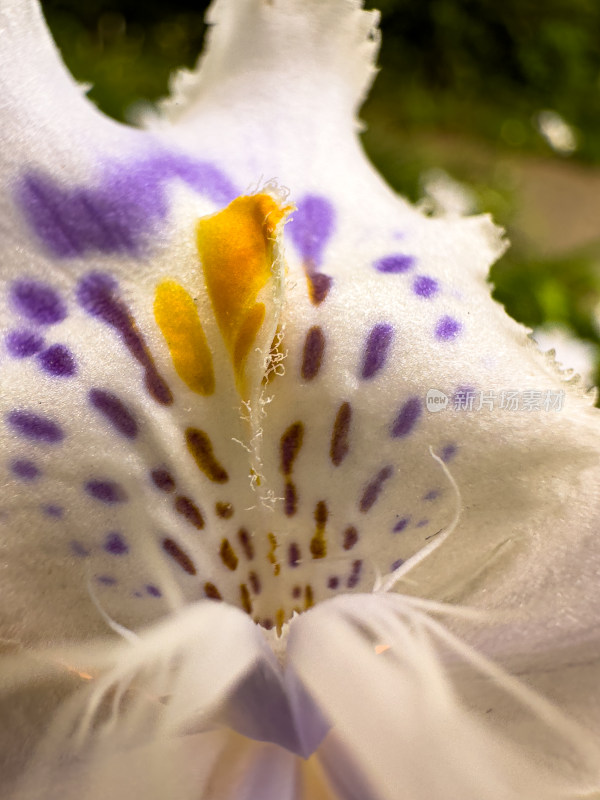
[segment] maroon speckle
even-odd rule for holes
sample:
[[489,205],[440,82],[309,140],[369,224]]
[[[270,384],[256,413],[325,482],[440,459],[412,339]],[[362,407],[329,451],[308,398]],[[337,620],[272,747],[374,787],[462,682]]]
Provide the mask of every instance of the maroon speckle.
[[313,326],[308,330],[305,340],[301,370],[301,375],[303,379],[308,381],[314,379],[318,373],[321,367],[325,346],[325,338],[322,330],[320,326]]
[[352,409],[349,402],[342,403],[337,412],[333,427],[330,448],[330,458],[334,466],[338,466],[343,462],[349,451],[349,434],[352,415]]
[[194,563],[188,554],[184,552],[181,548],[173,539],[165,538],[162,542],[162,548],[185,572],[191,575],[196,575],[196,568]]
[[185,496],[177,496],[174,505],[176,511],[186,519],[191,524],[196,528],[200,530],[204,528],[204,519],[199,509],[191,499]]
[[289,545],[288,556],[288,561],[289,565],[293,568],[299,566],[301,557],[300,554],[300,550],[296,542]]
[[353,548],[356,544],[359,538],[357,529],[353,526],[348,526],[344,532],[343,537],[343,547],[345,550],[349,550]]
[[91,480],[85,483],[85,492],[95,499],[108,504],[113,504],[123,502],[127,499],[127,495],[120,485],[115,482],[106,480]]
[[133,415],[119,398],[112,393],[101,389],[92,389],[89,394],[90,403],[104,416],[115,429],[118,432],[127,438],[134,439],[138,433],[138,425]]
[[388,465],[380,470],[372,481],[365,487],[359,503],[359,508],[362,513],[366,513],[370,510],[377,500],[382,490],[384,483],[393,475],[393,468]]
[[162,491],[169,493],[174,491],[175,487],[175,481],[167,469],[160,467],[162,468],[157,468],[151,471],[151,478],[155,486]]
[[168,386],[157,370],[152,356],[128,308],[117,295],[117,282],[110,276],[103,273],[90,273],[81,280],[77,289],[77,297],[80,305],[87,313],[114,328],[131,354],[140,364],[144,370],[146,387],[150,395],[160,404],[169,405],[173,402],[173,396]]

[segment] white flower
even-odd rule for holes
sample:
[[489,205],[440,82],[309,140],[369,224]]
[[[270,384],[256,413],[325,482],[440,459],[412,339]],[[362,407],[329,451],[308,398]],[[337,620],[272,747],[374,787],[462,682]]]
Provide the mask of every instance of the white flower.
[[161,118],[142,131],[115,124],[92,107],[61,65],[34,0],[2,0],[0,7],[0,81],[2,110],[0,266],[1,634],[7,654],[2,665],[2,797],[70,800],[143,797],[158,800],[380,800],[505,800],[587,796],[598,791],[599,665],[598,417],[589,397],[563,380],[521,329],[490,298],[486,272],[505,244],[488,218],[426,217],[393,194],[365,160],[357,136],[356,111],[374,74],[378,17],[351,0],[220,0],[212,7],[210,44],[197,72],[179,77]]

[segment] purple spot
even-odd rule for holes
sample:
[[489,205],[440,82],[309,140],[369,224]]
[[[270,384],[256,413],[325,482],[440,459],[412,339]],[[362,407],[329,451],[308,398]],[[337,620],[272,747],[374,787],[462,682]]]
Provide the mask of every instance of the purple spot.
[[163,595],[159,588],[151,584],[145,585],[145,590],[148,595],[155,598],[159,598]]
[[107,575],[97,575],[96,578],[97,582],[103,585],[108,586],[112,586],[116,585],[117,581],[113,576]]
[[425,526],[429,523],[429,520],[427,519],[421,519],[416,525],[417,528],[421,528]]
[[393,328],[390,324],[380,323],[374,326],[370,332],[366,343],[361,374],[362,379],[370,379],[384,366],[393,336]]
[[413,256],[402,254],[396,254],[384,257],[375,262],[374,267],[380,272],[390,274],[395,274],[407,272],[414,266],[415,260]]
[[90,480],[85,485],[85,491],[93,498],[108,504],[123,502],[127,499],[127,495],[119,484],[111,481]]
[[72,377],[76,372],[76,368],[75,361],[70,351],[64,345],[58,344],[54,344],[38,355],[38,360],[43,370],[49,374],[59,377]]
[[103,273],[90,273],[80,281],[77,290],[77,300],[86,312],[114,328],[131,354],[140,364],[144,370],[146,387],[150,395],[160,404],[169,405],[173,402],[173,397],[169,388],[158,372],[151,354],[127,307],[116,295],[117,283],[111,276]]
[[75,556],[79,558],[87,558],[90,554],[90,550],[87,548],[80,542],[76,540],[72,540],[70,543],[70,547],[71,553]]
[[290,236],[292,241],[301,254],[304,260],[311,261],[314,266],[318,266],[322,261],[324,249],[334,230],[335,215],[333,206],[329,201],[319,195],[307,195],[297,202],[297,208],[286,229]]
[[64,258],[81,256],[88,252],[113,253],[142,256],[145,237],[154,230],[158,221],[165,219],[168,212],[166,183],[179,179],[221,206],[229,202],[238,194],[230,181],[213,165],[184,156],[165,152],[140,160],[135,164],[112,163],[108,165],[103,182],[95,188],[76,187],[65,189],[48,177],[38,173],[29,173],[17,190],[17,199],[29,224],[53,255]]
[[58,506],[54,505],[46,505],[42,507],[42,511],[47,515],[54,518],[61,518],[64,512],[62,508]]
[[347,588],[354,588],[359,582],[362,569],[362,560],[357,560],[353,562],[352,569],[351,573],[347,580]]
[[436,325],[435,332],[435,336],[438,340],[447,341],[455,339],[462,329],[461,323],[449,316],[445,316],[440,319]]
[[19,312],[35,323],[46,325],[51,325],[62,321],[67,315],[66,309],[58,293],[47,284],[32,280],[24,280],[14,283],[11,289],[11,296],[13,304]]
[[111,532],[107,534],[103,547],[105,551],[112,555],[116,555],[118,556],[127,554],[129,552],[129,548],[123,536],[118,532]]
[[174,491],[176,485],[174,480],[170,473],[164,468],[157,468],[151,471],[151,478],[155,486],[162,491],[169,493]]
[[328,578],[327,584],[328,588],[332,590],[336,590],[338,588],[339,584],[339,578],[336,576],[332,576]]
[[439,497],[440,492],[436,489],[433,489],[426,493],[423,498],[424,501],[430,501],[434,500]]
[[115,395],[109,392],[98,389],[92,389],[89,394],[89,398],[91,403],[113,426],[117,431],[127,438],[133,439],[137,436],[138,430],[137,422],[131,413],[120,399]]
[[295,567],[299,566],[300,562],[300,549],[296,543],[291,543],[289,547],[288,554],[288,560],[290,567]]
[[26,330],[17,330],[9,333],[6,338],[6,343],[7,349],[10,355],[16,358],[24,358],[32,356],[41,350],[43,346],[43,340],[41,336],[35,332]]
[[422,413],[422,407],[421,400],[417,397],[412,397],[405,402],[400,409],[391,427],[390,433],[393,438],[401,438],[410,434],[417,423]]
[[19,434],[27,438],[49,443],[57,443],[63,440],[64,434],[58,424],[40,415],[31,412],[14,410],[7,415],[7,420],[10,426]]
[[458,448],[456,444],[450,443],[443,448],[441,455],[441,460],[445,463],[453,459],[457,452]]
[[10,467],[13,474],[22,480],[27,481],[33,481],[40,475],[40,471],[36,465],[32,462],[27,460],[16,460],[11,463]]
[[393,573],[397,569],[404,564],[405,560],[401,558],[399,558],[392,563],[390,568]]
[[324,198],[316,195],[307,195],[298,202],[296,211],[287,228],[293,243],[302,255],[305,270],[309,283],[311,301],[317,306],[326,298],[334,280],[331,277],[320,272],[318,268],[322,262],[324,250],[334,230],[334,209],[330,202]]
[[398,533],[403,531],[407,526],[410,520],[410,517],[405,517],[396,522],[392,529],[393,532]]
[[416,295],[427,299],[433,297],[438,293],[439,287],[438,282],[431,277],[422,275],[415,278],[413,282],[413,291]]
[[388,465],[380,470],[375,477],[365,488],[359,503],[359,509],[362,513],[366,513],[370,510],[377,500],[382,490],[384,484],[393,474],[393,468]]

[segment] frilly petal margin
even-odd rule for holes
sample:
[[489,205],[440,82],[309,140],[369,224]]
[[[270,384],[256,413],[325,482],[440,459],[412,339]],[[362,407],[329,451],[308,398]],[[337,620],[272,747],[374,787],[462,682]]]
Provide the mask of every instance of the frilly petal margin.
[[[438,800],[454,796],[469,800],[529,800],[540,795],[547,799],[586,797],[600,785],[600,742],[562,713],[553,705],[504,673],[452,635],[434,616],[439,612],[460,615],[461,611],[400,596],[384,595],[345,595],[322,604],[296,619],[291,627],[287,651],[289,660],[358,766],[373,786],[373,799],[386,800],[409,797],[413,800]],[[512,699],[511,712],[517,712],[524,734],[518,743],[507,736],[496,720],[490,725],[491,695],[497,704],[499,686]],[[468,710],[460,696],[475,679],[484,684],[479,705]]]
[[[23,752],[19,751],[20,773],[11,789],[3,784],[3,796],[21,800],[39,798],[46,800],[95,800],[103,797],[128,798],[133,794],[160,800],[169,797],[185,800],[200,796],[208,798],[271,798],[279,800],[296,798],[297,762],[289,750],[249,740],[221,724],[236,686],[255,670],[261,673],[278,670],[275,658],[259,628],[251,623],[243,612],[228,605],[206,601],[187,608],[139,635],[129,634],[125,643],[42,651],[7,658],[3,664],[0,701],[7,692],[10,700],[19,689],[40,690],[46,706],[59,703],[49,727],[23,767]],[[8,741],[17,734],[15,725],[2,726],[10,734],[1,751],[9,760],[13,754]],[[31,748],[31,731],[26,724],[20,748]],[[14,769],[9,761],[1,766],[4,781]]]

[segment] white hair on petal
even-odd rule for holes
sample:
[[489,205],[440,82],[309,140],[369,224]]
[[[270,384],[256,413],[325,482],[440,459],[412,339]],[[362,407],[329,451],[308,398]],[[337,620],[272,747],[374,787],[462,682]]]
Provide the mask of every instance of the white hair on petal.
[[431,555],[434,551],[438,549],[455,530],[459,522],[462,509],[462,501],[460,491],[457,484],[443,460],[435,454],[431,445],[429,451],[431,456],[441,467],[446,477],[454,490],[456,501],[456,509],[452,520],[447,528],[442,530],[430,537],[431,541],[389,574],[383,577],[378,574],[372,592],[390,592],[395,586],[401,580],[419,564]]

